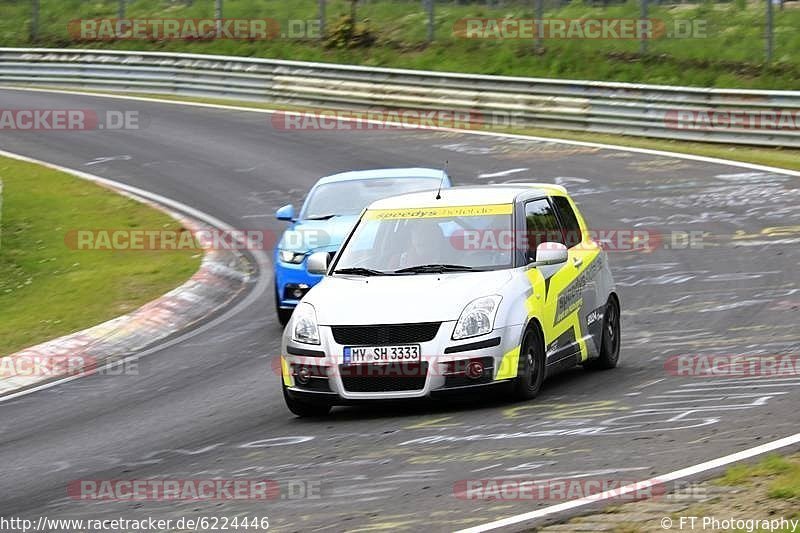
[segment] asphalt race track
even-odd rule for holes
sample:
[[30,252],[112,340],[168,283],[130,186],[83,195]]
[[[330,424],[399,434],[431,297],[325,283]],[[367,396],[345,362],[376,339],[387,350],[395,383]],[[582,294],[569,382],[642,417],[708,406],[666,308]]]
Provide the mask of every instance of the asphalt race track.
[[[800,354],[798,271],[800,232],[800,179],[786,175],[665,157],[544,142],[431,131],[281,131],[263,114],[64,94],[2,90],[0,108],[137,110],[149,118],[146,128],[132,131],[41,132],[0,131],[0,148],[130,184],[198,208],[237,228],[282,230],[271,214],[282,204],[299,201],[318,176],[344,170],[391,166],[441,166],[446,159],[456,184],[538,180],[567,185],[594,230],[641,229],[667,235],[654,251],[609,252],[624,311],[621,367],[598,374],[576,369],[549,381],[537,401],[513,404],[491,397],[472,402],[420,403],[338,408],[325,420],[297,420],[285,409],[275,368],[281,330],[274,317],[270,266],[263,254],[255,254],[264,282],[251,290],[266,290],[231,318],[139,361],[139,375],[87,377],[0,403],[0,515],[21,517],[126,518],[201,516],[267,516],[274,531],[458,530],[558,502],[462,500],[453,494],[457,480],[487,478],[593,478],[631,480],[648,478],[795,433],[799,424],[800,378],[698,378],[674,376],[663,368],[668,357],[680,354]],[[150,479],[252,478],[319,483],[319,497],[267,501],[145,502],[77,501],[66,496],[70,480]],[[702,246],[686,247],[669,232],[702,232]]]

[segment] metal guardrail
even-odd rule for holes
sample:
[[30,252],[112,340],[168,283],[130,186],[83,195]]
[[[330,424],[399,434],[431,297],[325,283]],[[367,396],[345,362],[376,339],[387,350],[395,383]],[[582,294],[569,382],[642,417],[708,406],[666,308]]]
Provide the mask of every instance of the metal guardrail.
[[[771,146],[800,147],[800,91],[735,90],[481,75],[393,69],[251,58],[174,53],[83,50],[0,48],[0,84],[68,87],[265,101],[327,108],[443,110],[462,111],[478,116],[507,115],[516,127],[536,127],[685,140]],[[707,117],[719,121],[713,125],[704,121]]]

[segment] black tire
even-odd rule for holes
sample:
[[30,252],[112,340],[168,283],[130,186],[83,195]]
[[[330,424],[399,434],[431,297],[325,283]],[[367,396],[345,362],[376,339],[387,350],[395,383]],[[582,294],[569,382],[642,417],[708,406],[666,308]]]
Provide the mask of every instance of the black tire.
[[330,412],[332,407],[330,404],[321,402],[309,402],[291,398],[287,391],[285,386],[282,383],[283,394],[287,407],[292,413],[301,418],[310,417],[322,417],[327,416]]
[[620,324],[620,307],[617,298],[612,295],[607,302],[603,320],[602,338],[599,356],[595,359],[588,361],[584,366],[589,369],[594,370],[605,370],[615,368],[618,364],[619,359],[621,327]]
[[274,285],[275,308],[277,317],[280,324],[285,327],[289,321],[293,313],[293,309],[285,309],[281,308],[279,304],[280,300],[277,288],[277,282],[275,282]]
[[538,330],[534,325],[526,330],[520,350],[519,363],[519,373],[514,383],[512,395],[515,400],[529,400],[534,398],[538,395],[544,380],[545,370],[545,356]]

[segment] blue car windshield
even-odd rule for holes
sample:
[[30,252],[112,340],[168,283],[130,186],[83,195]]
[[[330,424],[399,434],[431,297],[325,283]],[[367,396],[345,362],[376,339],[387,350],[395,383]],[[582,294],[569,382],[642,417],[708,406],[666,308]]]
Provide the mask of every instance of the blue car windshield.
[[358,215],[362,209],[378,199],[406,193],[438,188],[441,181],[439,177],[401,177],[399,178],[377,178],[326,183],[315,187],[306,201],[300,219],[321,219],[343,215]]

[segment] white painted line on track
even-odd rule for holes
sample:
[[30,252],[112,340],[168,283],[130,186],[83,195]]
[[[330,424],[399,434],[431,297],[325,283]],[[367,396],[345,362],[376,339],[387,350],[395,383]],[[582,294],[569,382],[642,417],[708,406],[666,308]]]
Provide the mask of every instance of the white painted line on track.
[[524,172],[529,170],[529,168],[519,168],[502,171],[491,173],[479,174],[477,178],[487,178],[502,177],[517,173]]
[[[465,129],[427,126],[419,129],[426,130],[451,132],[490,137],[535,141],[613,150],[667,157],[731,166],[769,172],[775,172],[800,178],[800,172],[788,169],[711,157],[660,150],[631,147],[609,144],[562,139],[555,137],[540,137],[527,135],[469,130]],[[151,97],[110,94],[76,90],[6,86],[0,85],[0,90],[4,90],[55,93],[128,100],[198,107],[264,114],[284,113],[288,115],[298,115],[303,113],[281,110],[254,108],[232,105],[192,102]],[[338,120],[346,121],[394,126],[407,127],[407,124],[391,122],[342,117]]]
[[768,443],[672,472],[620,488],[554,505],[519,515],[509,517],[458,531],[455,533],[480,533],[520,524],[614,498],[650,487],[685,478],[786,447],[800,443],[800,432],[793,435]]
[[[232,231],[232,226],[208,214],[177,201],[139,188],[109,179],[7,151],[0,150],[0,156],[35,164],[62,172],[146,199],[187,215],[221,230]],[[137,360],[184,341],[230,320],[234,316],[257,301],[269,287],[269,281],[267,276],[256,274],[256,285],[247,296],[216,318],[184,333],[170,340],[122,359],[97,367],[97,372],[131,360]],[[84,374],[77,374],[0,397],[0,403],[24,396],[84,377]],[[254,250],[250,251],[256,259],[256,267],[259,272],[270,261],[264,252]]]

